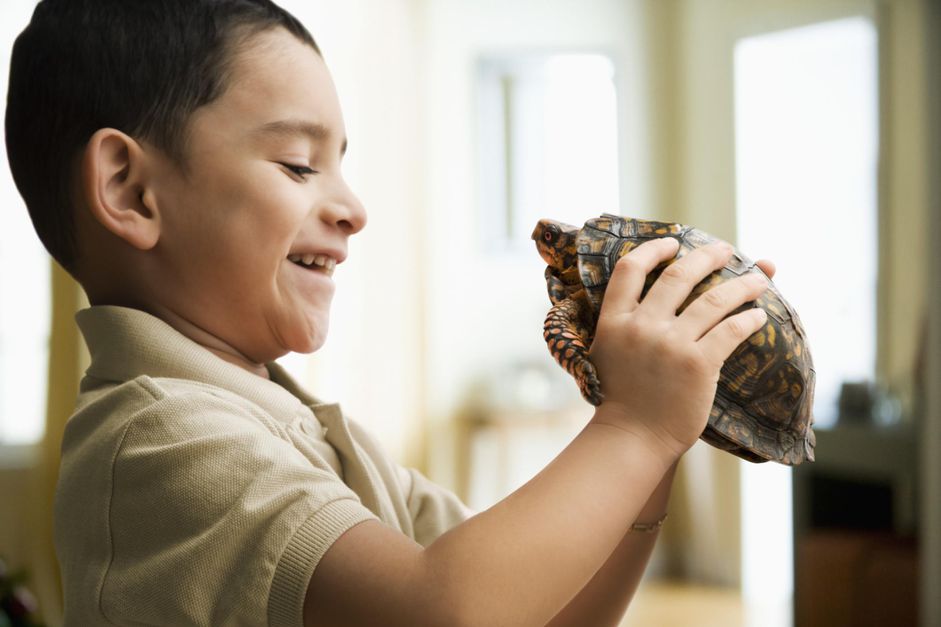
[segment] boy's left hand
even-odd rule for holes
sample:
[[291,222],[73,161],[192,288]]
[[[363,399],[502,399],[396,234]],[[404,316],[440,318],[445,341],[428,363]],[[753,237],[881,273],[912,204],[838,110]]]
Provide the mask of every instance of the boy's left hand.
[[756,264],[764,273],[769,278],[773,278],[776,272],[776,268],[775,264],[771,261],[766,259],[759,259]]

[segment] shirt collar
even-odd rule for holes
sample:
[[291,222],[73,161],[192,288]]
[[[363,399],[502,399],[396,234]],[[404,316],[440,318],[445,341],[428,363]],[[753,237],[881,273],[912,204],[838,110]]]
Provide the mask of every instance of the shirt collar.
[[[91,355],[91,363],[85,375],[101,380],[120,383],[145,375],[154,378],[173,378],[190,380],[223,388],[255,403],[274,416],[296,415],[305,406],[317,412],[336,413],[337,405],[322,403],[305,391],[279,364],[272,362],[266,364],[271,379],[265,379],[223,359],[187,337],[159,318],[141,310],[111,305],[97,305],[78,311],[75,318]],[[94,385],[83,381],[82,390]]]

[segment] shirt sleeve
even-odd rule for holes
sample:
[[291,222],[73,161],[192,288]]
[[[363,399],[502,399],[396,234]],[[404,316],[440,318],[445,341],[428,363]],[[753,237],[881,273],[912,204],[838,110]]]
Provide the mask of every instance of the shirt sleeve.
[[425,548],[446,531],[470,518],[474,514],[454,493],[439,485],[434,483],[417,470],[399,466],[398,470],[404,490],[407,495],[407,503],[414,530],[415,540]]
[[376,453],[372,460],[382,466],[381,473],[400,490],[404,498],[412,529],[411,537],[423,547],[427,547],[441,534],[474,515],[453,492],[431,481],[420,472],[396,463],[383,452],[381,446],[370,433],[355,421],[349,420],[348,424],[357,441]]
[[109,520],[113,556],[101,590],[102,611],[116,624],[219,625],[301,625],[306,588],[317,563],[334,541],[350,527],[375,516],[361,504],[356,494],[335,475],[315,466],[277,432],[283,427],[232,402],[209,393],[191,393],[160,399],[137,414],[130,422],[114,461]]

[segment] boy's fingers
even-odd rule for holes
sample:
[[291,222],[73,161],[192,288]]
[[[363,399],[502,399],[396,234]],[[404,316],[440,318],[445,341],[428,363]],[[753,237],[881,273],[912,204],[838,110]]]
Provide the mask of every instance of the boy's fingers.
[[760,259],[755,263],[761,271],[769,278],[773,278],[776,272],[776,268],[775,264],[771,261],[766,259]]
[[630,312],[638,306],[641,294],[648,274],[661,263],[675,257],[679,247],[677,239],[666,237],[645,242],[618,260],[605,291],[604,307],[617,312]]
[[745,303],[756,299],[766,290],[769,284],[766,277],[758,273],[749,273],[743,276],[713,287],[696,298],[677,319],[677,327],[683,335],[696,341],[726,317],[729,313]]
[[767,313],[762,308],[755,308],[730,316],[718,324],[698,341],[703,353],[712,363],[720,366],[739,345],[764,325],[767,319]]
[[649,291],[644,300],[644,306],[658,312],[674,314],[691,293],[693,288],[708,275],[724,266],[732,255],[733,248],[724,241],[693,250],[688,254],[665,269]]

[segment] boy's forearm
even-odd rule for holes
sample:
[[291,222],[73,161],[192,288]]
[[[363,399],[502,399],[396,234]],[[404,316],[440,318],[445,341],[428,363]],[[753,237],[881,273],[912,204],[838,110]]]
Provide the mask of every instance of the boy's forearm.
[[[602,567],[592,579],[564,609],[549,623],[549,627],[577,627],[587,625],[602,627],[619,625],[640,582],[659,534],[655,533],[628,532]],[[653,522],[660,519],[666,512],[676,467],[675,463],[667,472],[648,500],[637,519],[643,522]]]
[[440,593],[459,606],[458,613],[471,624],[545,625],[584,588],[620,546],[619,554],[643,553],[637,556],[640,571],[650,552],[645,543],[622,542],[630,525],[641,516],[648,499],[676,460],[635,435],[597,420],[602,410],[556,459],[524,486],[499,503],[442,536],[422,553],[423,570],[438,583]]

